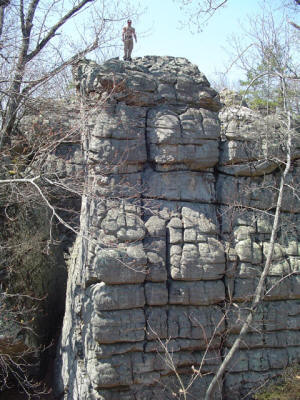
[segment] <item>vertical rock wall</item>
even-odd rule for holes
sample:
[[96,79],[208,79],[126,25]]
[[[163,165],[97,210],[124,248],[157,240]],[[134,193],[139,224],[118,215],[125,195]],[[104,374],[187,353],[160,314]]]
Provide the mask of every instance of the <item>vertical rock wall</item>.
[[[268,248],[271,225],[271,204],[275,195],[266,182],[276,180],[277,165],[260,165],[257,157],[250,156],[243,143],[256,143],[257,130],[250,127],[257,117],[244,107],[240,108],[240,123],[235,126],[232,107],[222,111],[223,132],[217,114],[221,107],[219,97],[199,70],[185,59],[153,56],[136,59],[132,64],[113,59],[100,66],[88,61],[81,61],[74,72],[78,88],[90,108],[82,138],[85,147],[86,167],[86,194],[83,200],[81,216],[81,234],[75,242],[68,282],[66,311],[58,360],[58,390],[67,400],[139,400],[184,398],[184,390],[188,391],[187,398],[203,398],[208,384],[239,329]],[[291,274],[269,293],[243,346],[214,395],[215,399],[239,399],[262,380],[278,374],[287,365],[300,360],[299,332],[300,316],[299,250],[299,231],[295,228],[293,237],[277,245],[268,285],[278,282],[284,274]],[[284,210],[297,219],[300,205],[290,195]],[[297,161],[291,175],[297,180]],[[264,213],[253,211],[253,207],[268,211]]]
[[[223,243],[226,248],[226,269],[225,280],[227,299],[234,303],[227,316],[227,329],[230,333],[225,339],[223,348],[224,354],[230,348],[247,314],[247,306],[255,289],[268,253],[274,214],[281,174],[282,164],[286,158],[286,130],[283,117],[279,115],[263,117],[258,113],[240,105],[240,100],[222,109],[220,113],[222,139],[217,182],[217,201],[220,205],[220,211],[222,224],[221,235]],[[292,136],[292,165],[284,191],[281,217],[271,267],[269,271],[265,287],[265,302],[259,306],[252,326],[240,350],[234,358],[224,380],[223,390],[226,399],[239,399],[247,394],[251,395],[259,385],[273,377],[280,375],[287,366],[299,363],[300,325],[300,272],[299,219],[300,205],[299,200],[295,194],[299,187],[300,166],[299,161],[299,132],[294,130]]]

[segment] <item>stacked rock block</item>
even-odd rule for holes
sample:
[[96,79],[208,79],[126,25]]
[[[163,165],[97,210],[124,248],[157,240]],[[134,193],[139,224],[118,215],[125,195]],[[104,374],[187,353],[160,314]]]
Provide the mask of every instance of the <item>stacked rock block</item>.
[[[277,193],[281,176],[280,169],[284,167],[279,161],[285,161],[286,129],[282,129],[283,123],[282,116],[263,117],[259,114],[241,105],[240,99],[228,105],[225,91],[224,106],[220,113],[222,141],[217,184],[217,202],[222,205],[219,209],[223,243],[226,248],[226,290],[228,301],[234,303],[227,315],[227,326],[228,334],[224,343],[223,353],[226,354],[239,333],[263,268],[269,250]],[[299,201],[293,192],[293,188],[297,191],[299,187],[299,134],[293,129],[292,136],[292,166],[287,181],[288,185],[285,189],[277,239],[275,244],[272,262],[265,285],[265,300],[259,307],[249,332],[239,351],[234,358],[224,381],[225,398],[238,400],[242,397],[250,398],[256,387],[276,376],[280,375],[287,366],[299,363],[300,359],[300,290]]]
[[[74,71],[77,87],[83,97],[98,113],[89,126],[89,133],[84,141],[87,164],[86,189],[81,215],[81,230],[74,247],[68,284],[66,310],[58,363],[59,387],[65,399],[138,400],[185,398],[202,398],[215,371],[238,331],[263,261],[268,244],[269,226],[263,217],[258,223],[258,212],[237,212],[241,205],[253,207],[252,198],[257,208],[264,197],[259,193],[261,176],[236,175],[237,164],[249,164],[249,158],[231,159],[240,142],[227,145],[226,133],[221,131],[217,113],[221,107],[218,96],[197,68],[184,59],[168,57],[145,57],[130,63],[112,59],[100,66],[86,60],[79,63]],[[294,294],[275,295],[281,288],[275,288],[256,319],[260,329],[249,333],[249,343],[240,351],[214,395],[213,399],[233,399],[258,383],[262,368],[270,377],[298,358],[296,337],[289,333],[298,329],[299,313],[297,298],[299,285],[296,274],[289,277]],[[282,319],[273,319],[277,303],[283,309],[288,327],[282,330]],[[296,250],[291,250],[295,268],[298,260],[298,236],[295,232]],[[285,363],[279,353],[282,349],[282,340],[286,340],[286,354],[291,354]],[[249,184],[257,188],[254,195],[238,191]],[[283,259],[278,253],[278,268],[273,271],[285,271]],[[267,336],[273,345],[264,351]],[[276,358],[273,348],[279,351]]]

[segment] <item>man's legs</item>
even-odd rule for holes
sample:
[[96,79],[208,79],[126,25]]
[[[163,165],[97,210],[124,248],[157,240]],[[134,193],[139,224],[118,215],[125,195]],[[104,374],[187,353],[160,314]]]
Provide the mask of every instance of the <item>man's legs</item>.
[[124,42],[124,55],[123,59],[126,60],[128,59],[128,40],[125,39]]
[[133,48],[133,39],[130,39],[128,42],[128,60],[132,61],[131,60],[131,55]]
[[130,60],[131,62],[131,55],[133,48],[133,40],[131,39],[129,39],[124,41],[124,60]]

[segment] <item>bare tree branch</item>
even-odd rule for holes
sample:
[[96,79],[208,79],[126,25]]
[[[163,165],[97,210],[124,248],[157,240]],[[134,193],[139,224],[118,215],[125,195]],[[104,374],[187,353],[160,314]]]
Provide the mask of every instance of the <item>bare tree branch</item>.
[[288,21],[289,23],[290,24],[295,28],[298,30],[300,30],[300,25],[299,25],[292,21]]
[[87,4],[90,2],[96,1],[94,0],[82,0],[78,5],[74,7],[59,20],[51,29],[44,39],[38,43],[36,47],[32,52],[28,54],[26,58],[26,62],[28,62],[37,55],[54,36],[58,29],[68,20],[75,14],[79,11]]
[[288,114],[288,134],[286,146],[287,148],[287,161],[283,172],[281,178],[279,191],[277,201],[276,210],[273,223],[270,241],[270,245],[267,256],[264,268],[261,275],[253,297],[252,304],[250,308],[249,313],[243,325],[239,334],[231,348],[224,359],[217,372],[214,376],[207,390],[204,400],[211,400],[215,389],[219,381],[226,371],[228,365],[248,332],[251,325],[258,306],[265,296],[264,287],[267,276],[271,266],[276,238],[279,224],[279,218],[283,199],[285,182],[291,166],[291,120],[289,112]]

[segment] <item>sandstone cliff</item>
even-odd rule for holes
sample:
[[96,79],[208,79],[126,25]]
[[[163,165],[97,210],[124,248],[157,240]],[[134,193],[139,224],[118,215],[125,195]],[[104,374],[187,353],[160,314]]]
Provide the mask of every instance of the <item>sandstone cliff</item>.
[[[220,99],[198,68],[181,58],[148,56],[128,63],[113,59],[100,66],[88,61],[81,61],[73,71],[77,88],[90,110],[83,133],[84,155],[86,164],[85,191],[81,213],[81,234],[77,239],[74,247],[68,283],[66,309],[58,360],[58,390],[69,400],[99,399],[114,400],[182,398],[183,387],[188,388],[188,398],[202,399],[211,377],[238,333],[268,250],[276,193],[275,187],[280,175],[280,163],[285,160],[279,120],[265,118],[232,100],[222,109],[219,121]],[[300,361],[300,271],[299,220],[300,204],[291,189],[287,189],[283,209],[282,226],[267,283],[268,295],[256,315],[255,323],[215,394],[215,399],[240,399],[268,378],[278,375],[286,366]],[[293,140],[294,159],[290,182],[296,185],[299,179],[299,141]]]
[[[268,251],[278,184],[286,151],[281,116],[263,117],[249,108],[231,93],[223,91],[221,99],[198,68],[182,58],[146,56],[129,63],[113,59],[100,66],[88,60],[82,60],[74,68],[74,77],[82,108],[71,106],[54,107],[60,126],[75,126],[79,134],[72,140],[65,139],[47,158],[44,168],[45,173],[55,171],[61,180],[72,182],[84,187],[80,219],[80,232],[74,244],[70,262],[65,314],[55,376],[57,393],[67,400],[141,400],[186,398],[202,399],[213,374],[238,334]],[[251,397],[251,391],[270,378],[280,375],[285,367],[300,361],[300,252],[299,237],[300,203],[293,188],[299,187],[300,136],[295,132],[293,139],[293,164],[285,194],[279,234],[266,286],[267,297],[257,313],[252,327],[215,394],[214,399],[233,400]]]

